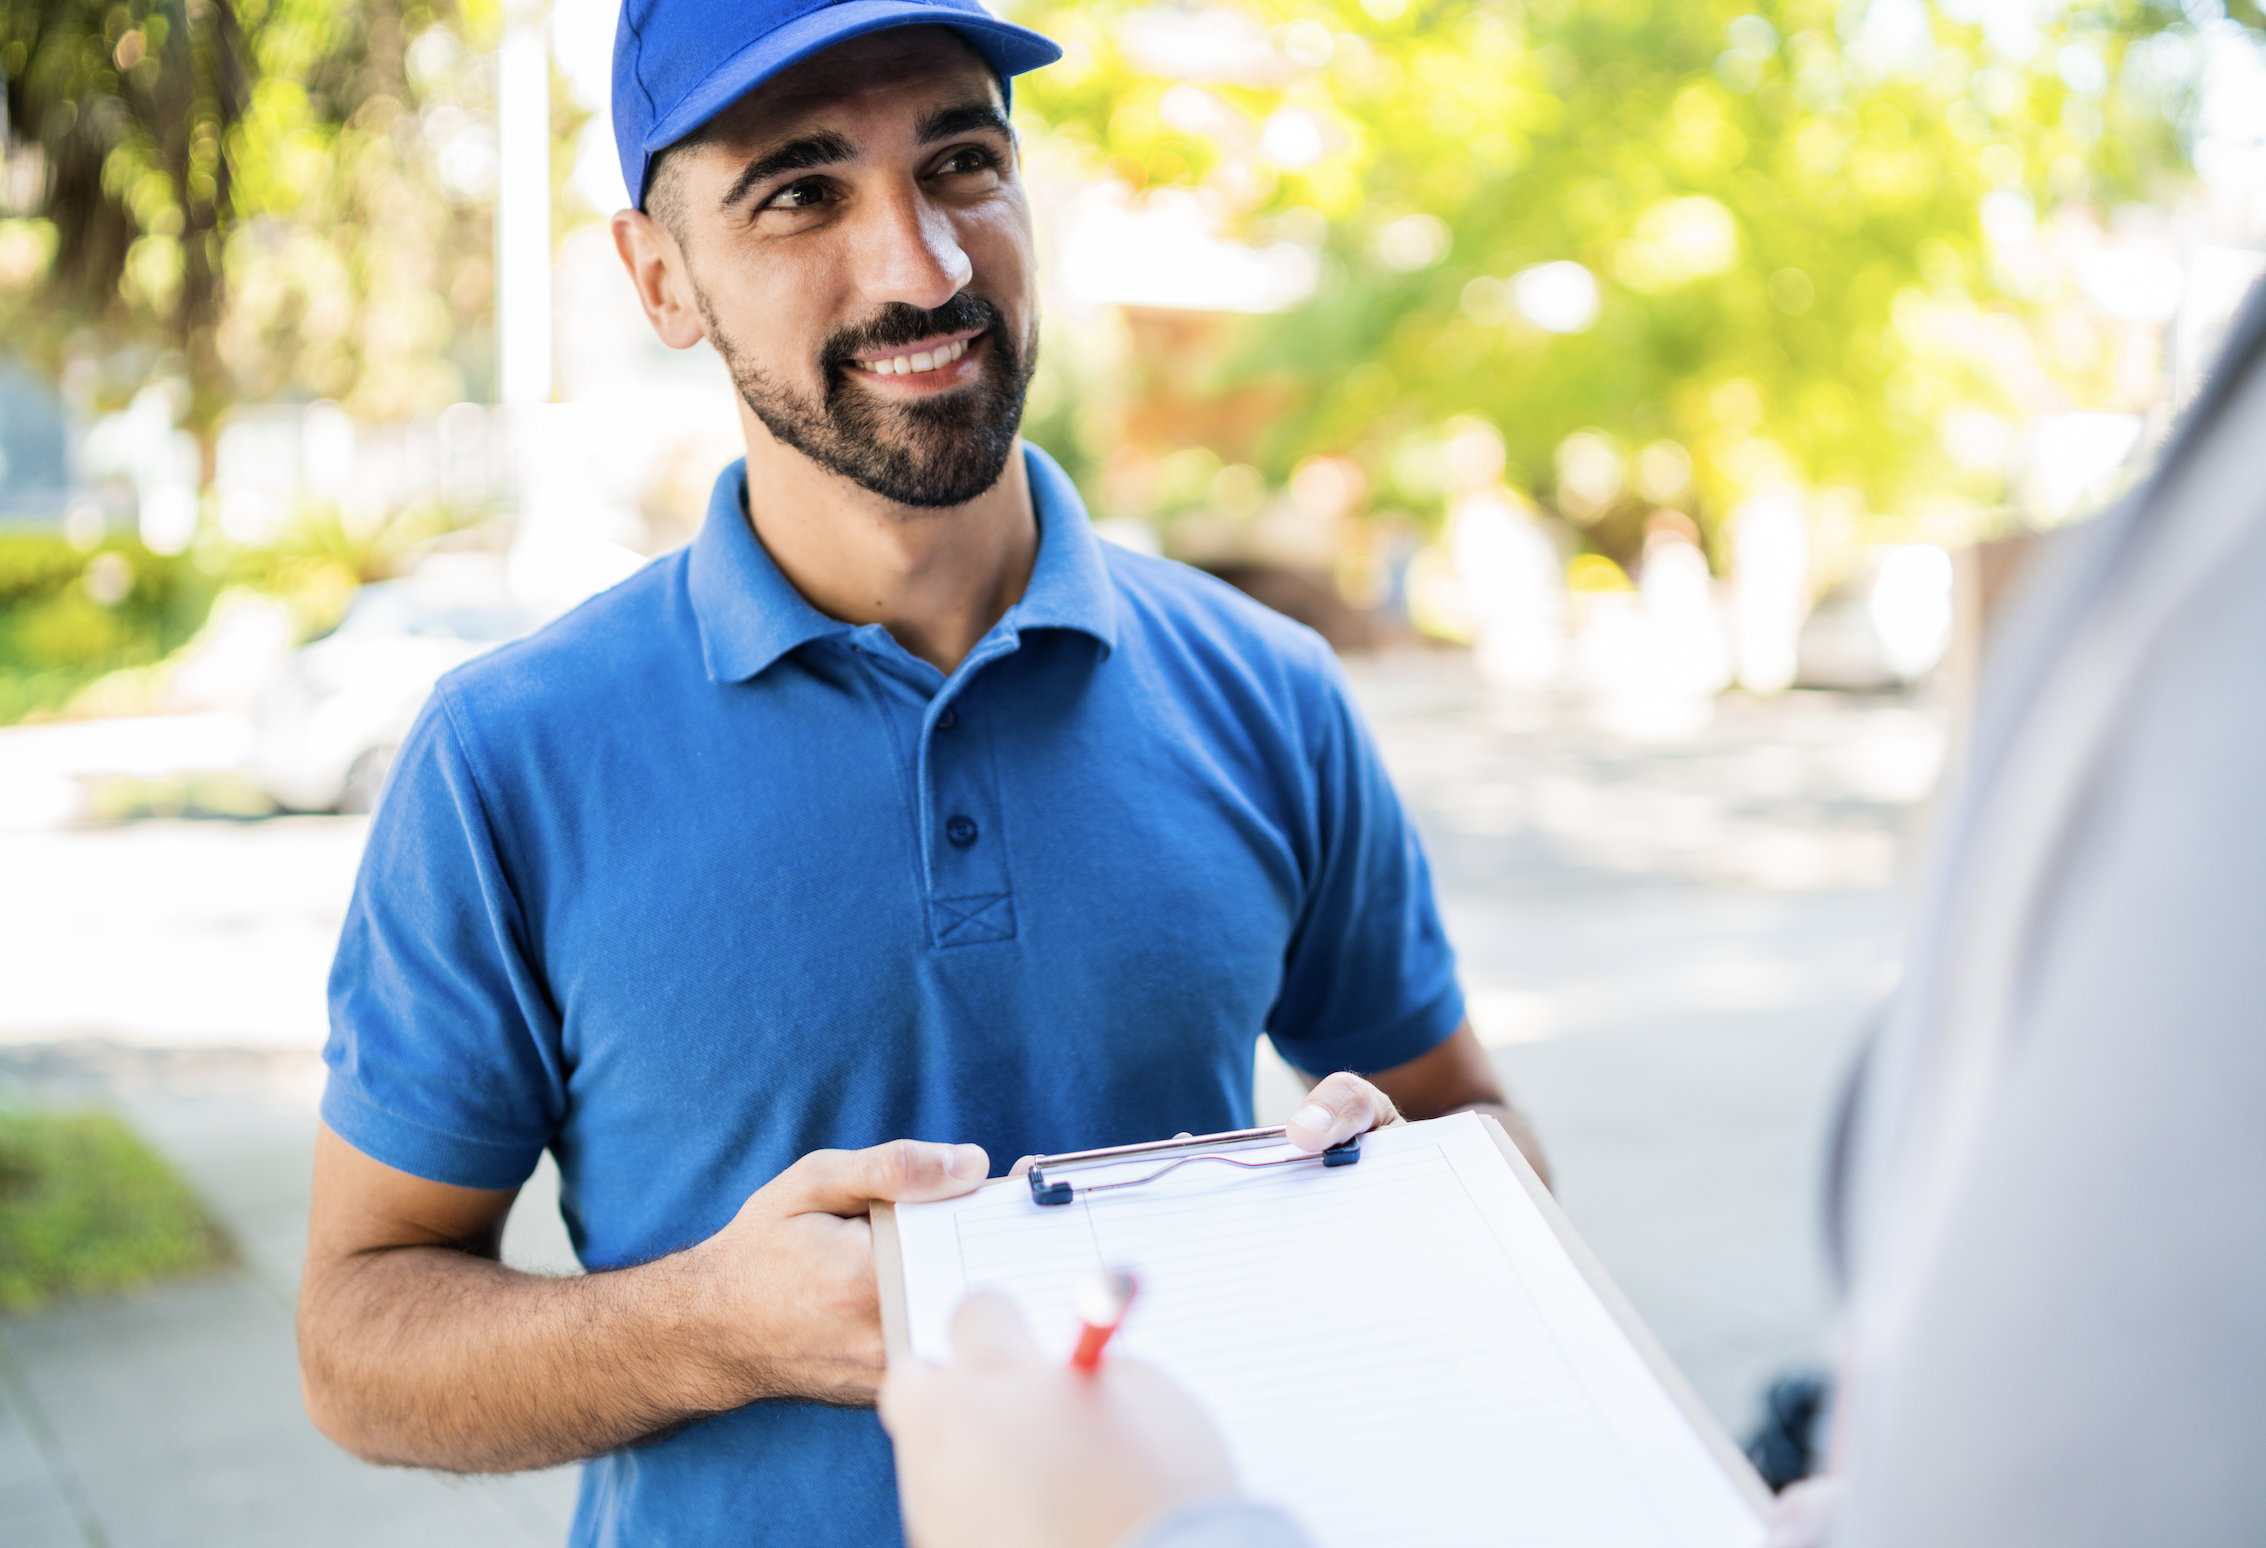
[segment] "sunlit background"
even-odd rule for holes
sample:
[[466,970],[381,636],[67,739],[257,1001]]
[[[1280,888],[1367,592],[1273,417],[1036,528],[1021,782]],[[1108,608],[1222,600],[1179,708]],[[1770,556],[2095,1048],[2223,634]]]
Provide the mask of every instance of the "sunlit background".
[[[1729,684],[1878,686],[1925,676],[1948,641],[1949,551],[2079,516],[2131,478],[2193,382],[2259,262],[2266,75],[2245,6],[1890,0],[1832,6],[1370,4],[1016,6],[1011,14],[1061,39],[1067,58],[1022,83],[1016,101],[1047,250],[1046,342],[1028,429],[1070,467],[1111,537],[1227,572],[1354,649],[1426,639],[1470,645],[1493,681],[1703,698]],[[275,1],[234,10],[10,3],[0,257],[2,720],[254,708],[291,649],[337,626],[363,583],[410,576],[545,616],[687,537],[736,432],[716,362],[653,343],[621,282],[602,218],[624,202],[605,108],[614,9],[603,0],[520,8]],[[16,821],[80,817],[89,792],[12,791]],[[312,784],[272,771],[226,799],[321,807]],[[365,631],[425,633],[423,600]]]
[[[1894,969],[1896,884],[2007,578],[2040,536],[2089,516],[2144,471],[2266,259],[2266,28],[2254,0],[1989,0],[1096,3],[1003,5],[1067,50],[1014,92],[1046,265],[1043,346],[1025,431],[1069,467],[1107,539],[1209,568],[1338,645],[1432,850],[1481,1032],[1555,1151],[1567,1206],[1728,1425],[1748,1425],[1765,1382],[1826,1348],[1829,1300],[1810,1233],[1816,1144],[1840,1062]],[[604,221],[624,201],[606,107],[615,10],[609,0],[0,2],[0,1097],[65,1090],[123,1106],[208,1194],[277,1298],[295,1274],[292,1207],[240,1181],[303,1168],[329,947],[392,748],[437,676],[687,542],[738,430],[715,358],[655,343],[620,273]],[[73,1390],[74,1375],[0,1321],[39,1394]],[[1293,1088],[1263,1059],[1262,1111]]]

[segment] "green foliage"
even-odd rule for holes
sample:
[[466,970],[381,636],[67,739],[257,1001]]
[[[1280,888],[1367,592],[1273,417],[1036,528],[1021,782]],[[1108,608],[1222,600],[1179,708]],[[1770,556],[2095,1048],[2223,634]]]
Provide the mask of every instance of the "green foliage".
[[113,671],[155,663],[187,641],[203,623],[222,582],[185,556],[158,556],[132,540],[112,540],[91,553],[81,553],[59,537],[44,534],[0,533],[0,725],[61,706],[82,687]]
[[192,391],[188,425],[206,436],[233,401],[327,395],[366,417],[385,420],[454,400],[487,368],[484,347],[450,357],[460,335],[484,336],[491,283],[486,188],[442,177],[442,143],[478,126],[457,101],[481,105],[480,43],[495,24],[491,0],[380,0],[356,6],[309,0],[0,0],[0,74],[5,74],[7,185],[36,190],[34,204],[0,227],[0,337],[56,375],[93,340],[115,358],[107,391],[124,397],[158,367],[184,374]]
[[141,1288],[156,1280],[225,1262],[232,1254],[223,1232],[187,1185],[112,1115],[98,1112],[57,1113],[0,1108],[0,1311],[25,1312],[51,1300]]
[[[1323,278],[1313,297],[1286,313],[1238,321],[1209,386],[1221,397],[1270,391],[1280,405],[1252,444],[1214,448],[1279,482],[1308,455],[1351,453],[1386,499],[1438,512],[1440,447],[1455,415],[1481,416],[1506,440],[1512,480],[1588,524],[1594,545],[1626,557],[1655,505],[1678,504],[1710,526],[1748,492],[1783,480],[1834,493],[1828,502],[1877,527],[1996,502],[1997,476],[1953,466],[1938,443],[1945,414],[1999,403],[1990,341],[2029,326],[2023,296],[1997,284],[1978,206],[1995,191],[2034,208],[2145,196],[2185,170],[2177,130],[2185,87],[2124,66],[2141,37],[2181,22],[2177,12],[2127,0],[2093,0],[2062,12],[2029,65],[1990,55],[1978,27],[1930,16],[1931,36],[1899,51],[1865,32],[1866,7],[1819,0],[1246,0],[1176,16],[1241,45],[1247,64],[1165,65],[1143,34],[1163,12],[1140,0],[1029,0],[1012,14],[1064,41],[1069,56],[1017,85],[1033,141],[1139,190],[1191,188],[1245,241],[1316,246]],[[1570,260],[1597,278],[1601,306],[1587,330],[1551,334],[1520,315],[1516,277],[1533,266]],[[1618,486],[1563,499],[1562,449],[1585,429],[1619,469]],[[1118,427],[1088,418],[1098,440]]]
[[[0,533],[0,726],[62,709],[86,688],[113,673],[156,666],[192,640],[223,593],[239,587],[283,602],[300,639],[313,639],[338,624],[359,585],[392,577],[410,566],[431,544],[476,523],[482,514],[429,499],[413,502],[373,524],[348,523],[334,506],[308,507],[273,544],[251,548],[229,544],[214,530],[184,555],[158,555],[132,540],[112,539],[89,553],[45,533]],[[71,713],[134,713],[165,684],[161,674],[145,674],[139,687],[97,707],[81,701]]]
[[57,310],[118,327],[138,310],[165,320],[167,335],[192,356],[206,353],[219,291],[217,239],[228,219],[230,173],[221,144],[242,116],[246,90],[244,46],[235,12],[224,3],[107,5],[100,0],[0,4],[0,65],[5,65],[9,138],[9,161],[35,149],[45,185],[34,211],[54,228],[54,247],[37,292]]
[[385,513],[373,522],[349,522],[337,505],[318,503],[303,508],[272,545],[228,550],[224,560],[215,555],[229,581],[285,598],[342,584],[348,587],[390,578],[407,570],[434,541],[477,524],[487,513],[481,508],[465,508],[431,497],[421,497]]
[[333,398],[367,421],[386,422],[486,391],[493,278],[489,187],[458,167],[484,134],[476,115],[488,110],[486,63],[497,13],[488,2],[338,6],[326,0],[277,0],[272,15],[252,33],[261,52],[261,80],[231,154],[242,171],[241,220],[227,248],[227,271],[235,288],[218,340],[236,394],[249,402],[310,395]]

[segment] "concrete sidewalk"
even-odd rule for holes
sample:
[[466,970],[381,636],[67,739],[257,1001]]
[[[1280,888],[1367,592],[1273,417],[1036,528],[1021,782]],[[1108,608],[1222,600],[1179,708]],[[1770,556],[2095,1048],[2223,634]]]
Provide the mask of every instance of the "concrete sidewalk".
[[[483,1480],[364,1466],[316,1433],[301,1406],[292,1318],[303,1248],[319,1063],[311,1053],[146,1055],[88,1045],[0,1051],[0,1094],[114,1106],[183,1173],[213,1207],[242,1251],[239,1265],[135,1296],[90,1302],[0,1323],[0,1540],[14,1548],[186,1548],[190,1545],[469,1548],[563,1543],[572,1511],[575,1469]],[[507,1232],[507,1258],[529,1267],[572,1266],[555,1208],[555,1181],[539,1176]]]

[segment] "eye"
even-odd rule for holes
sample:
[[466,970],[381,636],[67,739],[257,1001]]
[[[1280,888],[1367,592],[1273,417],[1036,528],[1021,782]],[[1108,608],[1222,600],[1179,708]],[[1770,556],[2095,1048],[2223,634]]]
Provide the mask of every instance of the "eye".
[[831,197],[831,191],[822,180],[809,179],[789,185],[771,197],[764,205],[763,209],[801,210],[815,207]]
[[988,149],[978,146],[968,146],[954,150],[936,168],[937,175],[955,175],[995,170],[999,164],[997,156]]

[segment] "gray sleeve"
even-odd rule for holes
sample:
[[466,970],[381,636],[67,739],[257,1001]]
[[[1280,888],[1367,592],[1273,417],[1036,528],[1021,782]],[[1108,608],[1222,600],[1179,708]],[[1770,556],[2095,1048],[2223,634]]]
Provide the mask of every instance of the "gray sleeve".
[[1179,1508],[1158,1519],[1119,1548],[1312,1548],[1311,1541],[1288,1517],[1271,1507],[1233,1499],[1214,1499]]
[[2249,540],[2169,624],[2096,772],[2030,939],[2009,1052],[1909,1309],[1896,1361],[1852,1392],[1848,1490],[1832,1540],[1837,1548],[2112,1548],[2142,1543],[2249,1548],[2266,1541],[2266,1471],[2260,1465],[2266,1358],[2266,999],[2260,991],[2266,916],[2266,515]]

